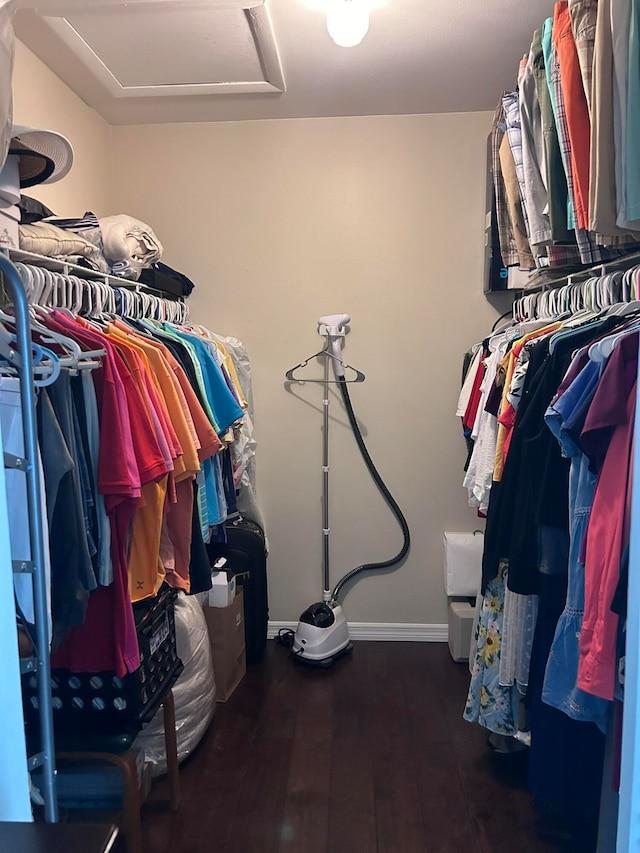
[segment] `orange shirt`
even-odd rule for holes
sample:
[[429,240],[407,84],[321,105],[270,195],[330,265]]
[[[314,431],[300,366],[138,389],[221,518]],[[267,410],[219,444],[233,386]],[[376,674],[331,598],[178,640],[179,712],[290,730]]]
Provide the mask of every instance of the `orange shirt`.
[[160,424],[161,428],[169,446],[174,463],[173,477],[178,479],[184,474],[185,468],[182,460],[183,450],[181,443],[177,435],[159,380],[144,351],[133,338],[111,324],[108,329],[107,336],[129,353],[129,362],[131,369],[135,372],[135,365],[138,365],[138,370],[144,371],[146,378],[136,373],[138,381],[149,395],[148,405],[152,405]]
[[[165,570],[159,558],[161,531],[170,475],[166,474],[159,479],[142,486],[142,493],[134,512],[129,556],[127,564],[130,596],[133,602],[155,595],[164,580]],[[142,372],[148,370],[144,359],[122,334],[115,334],[110,330],[105,334],[124,358],[145,403],[148,415],[147,429],[155,434],[155,426],[151,412],[152,406],[163,430],[163,420],[168,420],[168,414],[163,412],[161,399],[154,390],[150,368],[146,378]],[[177,437],[165,433],[165,440],[170,450],[177,443]]]
[[165,577],[165,570],[160,557],[160,544],[168,477],[166,474],[161,480],[142,486],[142,496],[135,510],[128,565],[129,587],[132,602],[156,595]]
[[[192,479],[200,467],[198,452],[199,443],[191,414],[185,402],[184,407],[180,398],[180,393],[184,397],[176,378],[162,353],[154,346],[141,336],[131,333],[131,340],[138,348],[144,352],[156,377],[167,408],[169,417],[183,452],[182,457],[183,472],[180,476],[174,475],[177,483],[186,478]],[[185,413],[185,406],[189,417]]]
[[170,351],[154,340],[153,345],[160,347],[167,361],[178,381],[182,390],[188,407],[191,413],[192,419],[200,444],[198,455],[201,462],[221,451],[222,443],[211,424],[199,401],[197,396],[180,364]]

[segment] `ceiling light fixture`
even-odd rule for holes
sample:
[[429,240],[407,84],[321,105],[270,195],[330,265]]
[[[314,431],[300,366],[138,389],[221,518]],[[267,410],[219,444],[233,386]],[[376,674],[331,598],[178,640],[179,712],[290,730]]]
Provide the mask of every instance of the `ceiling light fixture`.
[[369,5],[368,0],[328,0],[327,11],[327,29],[334,42],[340,47],[352,47],[360,44],[367,33],[369,28]]

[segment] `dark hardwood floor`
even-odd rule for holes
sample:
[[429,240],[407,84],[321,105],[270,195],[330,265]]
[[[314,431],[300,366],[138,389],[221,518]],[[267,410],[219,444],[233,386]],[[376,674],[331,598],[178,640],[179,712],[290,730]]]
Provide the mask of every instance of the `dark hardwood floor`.
[[143,812],[144,853],[447,853],[539,853],[560,849],[536,837],[536,823],[525,787],[527,754],[503,756],[489,752],[484,731],[463,721],[461,716],[468,685],[468,667],[451,662],[446,644],[355,642],[353,654],[337,662],[331,670],[315,670],[296,665],[283,648],[270,641],[264,663],[252,668],[227,705],[218,705],[211,727],[193,755],[181,767],[181,809],[171,814],[160,801],[166,792],[166,781],[159,779]]

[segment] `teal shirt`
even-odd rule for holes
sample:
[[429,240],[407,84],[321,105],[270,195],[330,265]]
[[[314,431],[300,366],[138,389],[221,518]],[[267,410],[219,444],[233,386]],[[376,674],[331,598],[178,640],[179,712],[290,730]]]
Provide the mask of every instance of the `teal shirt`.
[[197,336],[173,329],[173,333],[183,340],[191,344],[195,351],[201,367],[209,404],[218,427],[217,432],[221,435],[235,422],[241,419],[244,413],[228,386],[220,367],[211,353],[206,342]]

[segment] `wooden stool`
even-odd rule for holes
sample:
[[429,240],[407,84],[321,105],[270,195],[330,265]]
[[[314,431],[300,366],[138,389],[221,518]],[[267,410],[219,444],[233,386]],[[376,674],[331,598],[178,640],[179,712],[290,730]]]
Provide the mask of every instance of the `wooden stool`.
[[69,853],[69,851],[82,851],[82,853],[106,853],[111,850],[118,831],[116,827],[104,824],[25,823],[0,822],[0,849],[8,851],[29,851],[29,853]]
[[[108,763],[116,767],[122,778],[124,831],[128,853],[143,853],[138,777],[135,757],[130,747],[137,732],[114,737],[97,735],[75,736],[60,751],[56,750],[56,761],[91,761]],[[175,722],[175,705],[172,690],[169,690],[163,701],[163,713],[169,789],[169,806],[172,811],[177,810],[179,802],[179,771]]]

